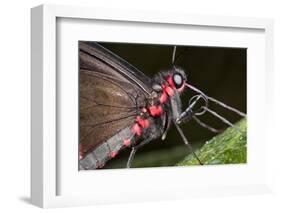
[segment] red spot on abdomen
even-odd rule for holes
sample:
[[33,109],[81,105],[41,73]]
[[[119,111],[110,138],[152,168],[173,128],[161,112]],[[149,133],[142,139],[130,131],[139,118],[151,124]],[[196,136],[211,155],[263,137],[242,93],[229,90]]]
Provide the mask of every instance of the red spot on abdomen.
[[117,152],[114,151],[110,153],[110,157],[112,158],[116,157],[117,153]]
[[139,125],[143,128],[148,128],[149,127],[149,123],[148,119],[142,119],[141,117],[137,116],[136,120]]
[[131,140],[130,139],[126,139],[123,141],[123,145],[127,147],[131,145]]
[[139,136],[141,135],[142,131],[142,130],[138,123],[135,123],[132,128],[133,135],[134,134],[135,134]]
[[154,117],[157,116],[161,115],[163,111],[162,106],[160,105],[157,106],[153,105],[154,106],[150,106],[149,109],[150,115]]

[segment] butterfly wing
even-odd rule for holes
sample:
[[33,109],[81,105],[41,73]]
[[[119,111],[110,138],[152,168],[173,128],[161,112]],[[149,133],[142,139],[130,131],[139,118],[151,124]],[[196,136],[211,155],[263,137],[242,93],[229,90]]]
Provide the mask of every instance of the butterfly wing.
[[79,97],[80,103],[80,138],[79,142],[80,148],[80,154],[82,158],[95,149],[100,144],[112,137],[116,134],[134,123],[138,107],[145,106],[145,100],[150,92],[150,79],[141,72],[111,52],[96,43],[79,42],[79,57],[80,77],[79,81],[80,85]]

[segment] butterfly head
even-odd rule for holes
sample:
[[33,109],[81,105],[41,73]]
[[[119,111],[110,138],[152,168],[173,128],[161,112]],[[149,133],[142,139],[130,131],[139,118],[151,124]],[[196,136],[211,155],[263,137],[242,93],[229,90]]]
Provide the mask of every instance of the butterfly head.
[[158,92],[163,90],[164,89],[169,90],[170,87],[173,91],[178,91],[176,92],[181,93],[184,91],[187,79],[185,72],[182,69],[175,67],[174,68],[168,71],[161,72],[161,73],[156,76],[155,76],[154,80],[153,89]]

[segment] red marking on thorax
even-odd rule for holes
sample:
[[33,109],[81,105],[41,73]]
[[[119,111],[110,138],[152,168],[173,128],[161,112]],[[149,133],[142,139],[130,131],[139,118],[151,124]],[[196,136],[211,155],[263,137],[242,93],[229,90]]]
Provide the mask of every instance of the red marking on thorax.
[[[175,93],[175,91],[174,91],[176,88],[174,84],[173,80],[171,76],[168,76],[168,77],[166,80],[168,84],[162,84],[162,93],[160,97],[159,96],[160,105],[154,105],[150,106],[147,108],[140,108],[141,112],[145,113],[149,112],[150,115],[154,117],[156,117],[161,116],[161,115],[163,112],[162,104],[163,104],[168,100],[168,96],[172,97]],[[136,117],[136,122],[133,126],[131,132],[135,135],[141,136],[142,132],[142,129],[148,128],[150,126],[149,121],[148,119],[144,119],[139,116]],[[124,146],[129,146],[131,143],[132,142],[128,139],[123,141]]]
[[166,92],[164,90],[163,92],[159,99],[160,103],[162,104],[166,102],[168,97],[167,96]]
[[176,88],[173,81],[172,76],[168,76],[168,78],[166,79],[169,85],[172,89],[176,89]]
[[173,96],[174,95],[174,91],[171,87],[167,86],[169,87],[165,87],[165,91],[169,96]]
[[162,88],[163,92],[164,93],[168,94],[170,97],[174,95],[174,91],[175,87],[171,77],[168,77],[167,79],[168,85],[162,84]]

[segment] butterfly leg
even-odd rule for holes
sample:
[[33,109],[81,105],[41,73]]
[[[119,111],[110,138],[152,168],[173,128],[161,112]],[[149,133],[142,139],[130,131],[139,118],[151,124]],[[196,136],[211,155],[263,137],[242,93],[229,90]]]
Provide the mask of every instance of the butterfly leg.
[[217,129],[211,126],[200,120],[197,116],[193,116],[193,118],[198,124],[204,128],[205,128],[214,133],[219,133],[223,131],[221,129]]
[[182,139],[185,144],[188,148],[189,150],[197,160],[200,165],[204,165],[194,151],[191,145],[188,141],[179,125],[180,124],[185,121],[188,121],[195,117],[196,114],[201,114],[205,112],[201,110],[201,107],[198,109],[202,111],[201,112],[197,110],[194,109],[197,103],[202,99],[205,101],[205,106],[208,106],[208,101],[204,96],[200,94],[193,97],[190,101],[189,106],[174,122],[174,124]]
[[[205,113],[207,111],[208,105],[208,99],[202,94],[198,95],[196,95],[191,98],[189,102],[189,106],[180,116],[177,120],[176,122],[179,124],[181,124],[183,122],[190,121],[188,120],[194,119],[198,124],[204,128],[205,128],[212,132],[217,133],[221,132],[221,130],[219,130],[210,126],[202,121],[197,117],[197,115],[201,115]],[[198,107],[197,106],[197,110],[193,109],[197,103],[198,101],[199,103],[200,99],[203,99],[205,102],[205,106],[201,106],[199,109],[202,111],[198,111]],[[203,111],[201,110],[202,108],[203,110]]]
[[127,168],[130,168],[136,152],[137,152],[137,150],[147,144],[152,140],[155,139],[151,137],[149,138],[144,140],[137,145],[133,147],[132,148],[131,153],[130,151],[130,155],[127,162]]
[[203,99],[205,102],[205,107],[209,106],[208,105],[208,101],[204,96],[200,94],[201,95],[196,95],[191,98],[189,104],[189,105],[185,111],[181,113],[181,115],[176,119],[176,123],[179,124],[183,123],[181,122],[186,122],[191,120],[195,115],[200,115],[206,112],[205,108],[203,111],[201,110],[202,106],[199,108],[200,112],[199,111],[195,109],[196,104]]
[[177,130],[180,134],[180,135],[183,140],[185,144],[188,148],[189,150],[194,156],[197,160],[200,165],[204,165],[194,151],[190,143],[189,143],[182,130],[177,123],[174,123],[174,126],[175,124]]
[[[196,95],[191,98],[189,104],[188,108],[182,113],[176,121],[177,124],[180,124],[185,121],[190,121],[188,120],[194,119],[198,124],[207,129],[211,131],[217,133],[221,131],[219,130],[218,130],[206,124],[200,120],[196,116],[202,115],[206,112],[210,113],[212,115],[220,120],[227,125],[232,127],[239,132],[241,132],[242,131],[231,122],[208,107],[209,103],[209,100],[218,104],[222,106],[222,104],[224,105],[223,107],[230,110],[243,117],[247,116],[243,113],[217,100],[207,96],[206,95],[202,93],[203,94]],[[194,109],[197,103],[203,99],[205,102],[205,104],[196,109]]]
[[206,111],[222,121],[224,123],[231,127],[233,127],[236,131],[241,132],[241,130],[231,122],[222,116],[220,115],[216,112],[208,108],[203,107]]
[[167,113],[164,115],[164,119],[162,119],[166,122],[163,122],[162,130],[163,132],[161,138],[161,140],[165,140],[166,137],[169,129],[171,125],[171,118]]

